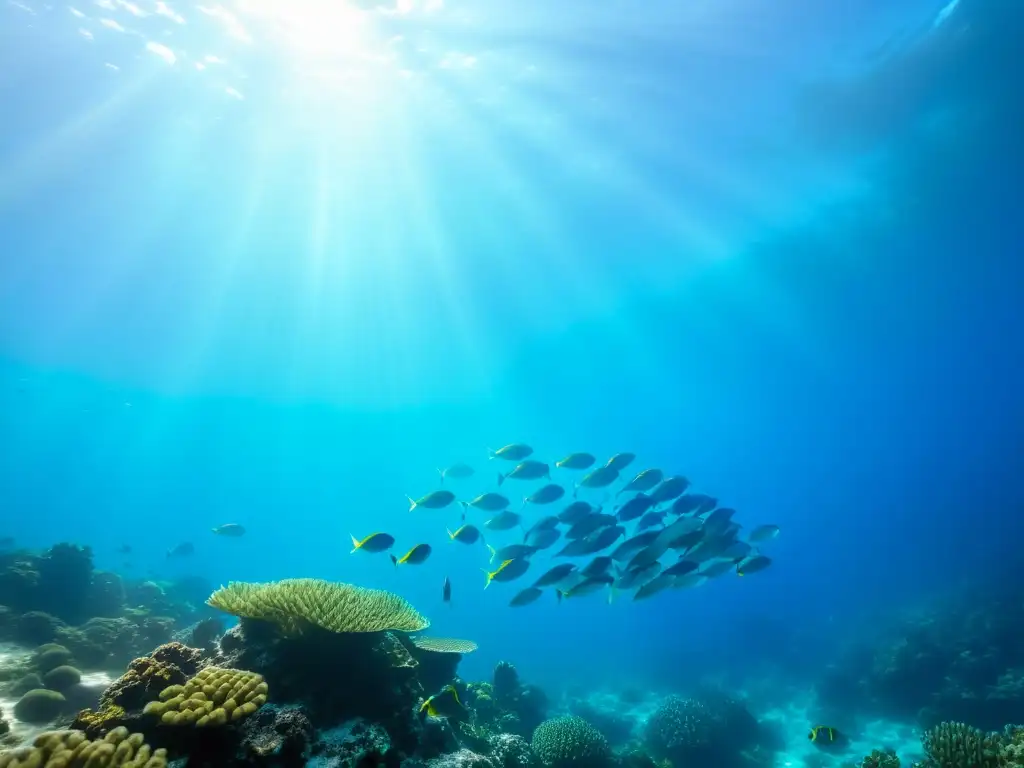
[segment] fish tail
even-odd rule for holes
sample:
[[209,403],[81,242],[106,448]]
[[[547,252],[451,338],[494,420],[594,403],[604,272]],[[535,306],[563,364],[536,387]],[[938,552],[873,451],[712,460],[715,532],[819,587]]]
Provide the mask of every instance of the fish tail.
[[361,547],[361,543],[357,540],[355,536],[350,534],[350,537],[352,541],[353,547],[350,554],[356,552]]
[[396,556],[390,553],[389,557],[392,562],[395,566],[396,568],[398,565],[398,560]]
[[412,497],[408,496],[407,497],[407,498],[410,503],[409,511],[411,512],[417,507],[417,503]]
[[490,551],[491,555],[489,562],[493,563],[495,557],[497,553],[496,549],[489,544],[485,544],[489,551]]
[[500,487],[503,483],[505,478],[503,474],[499,472],[497,476],[497,485]]
[[487,448],[488,458],[490,460],[496,459],[497,455],[495,451],[489,448]]
[[455,534],[454,534],[450,531],[451,530],[446,528],[446,531],[451,541],[454,542],[455,538]]
[[440,484],[444,485],[443,484],[445,478],[445,474],[443,470],[439,468],[435,468],[438,473],[440,477]]
[[492,573],[482,568],[481,571],[485,573],[486,577],[487,577],[485,585],[485,589],[488,588],[493,578]]
[[609,588],[608,599],[608,604],[612,604],[617,594],[617,592],[613,586]]

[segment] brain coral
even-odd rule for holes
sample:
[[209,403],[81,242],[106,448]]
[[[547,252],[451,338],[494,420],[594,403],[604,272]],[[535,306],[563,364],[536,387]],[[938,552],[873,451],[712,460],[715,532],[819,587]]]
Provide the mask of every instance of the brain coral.
[[145,743],[142,734],[130,734],[125,727],[114,728],[104,739],[91,741],[80,731],[56,731],[44,733],[35,739],[33,746],[0,755],[0,768],[94,768],[106,768],[116,766],[123,768],[166,768],[166,753],[164,749],[153,750]]
[[549,768],[579,768],[602,765],[610,761],[611,753],[606,739],[597,729],[581,718],[574,716],[566,716],[547,720],[539,725],[534,731],[531,745],[538,758]]
[[710,708],[701,701],[676,695],[666,698],[649,718],[644,729],[644,741],[651,754],[658,758],[671,760],[675,763],[684,764],[691,760],[706,759],[706,753],[715,751],[728,736],[728,731]]
[[364,588],[349,584],[312,579],[291,579],[276,582],[262,583],[233,582],[214,592],[207,601],[209,605],[236,616],[275,623],[285,635],[298,635],[311,625],[336,633],[366,633],[392,630],[410,632],[426,629],[431,623],[402,598],[387,591]]
[[261,675],[241,670],[206,667],[184,685],[173,685],[160,692],[160,701],[150,702],[143,710],[144,714],[158,716],[164,725],[194,725],[198,727],[223,725],[230,721],[237,721],[257,711],[267,700],[268,687]]

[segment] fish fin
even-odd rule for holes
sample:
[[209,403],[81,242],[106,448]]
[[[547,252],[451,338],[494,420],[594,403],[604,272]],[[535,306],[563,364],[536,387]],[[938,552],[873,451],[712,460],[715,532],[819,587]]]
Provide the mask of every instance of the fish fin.
[[493,578],[491,572],[484,568],[482,568],[481,571],[484,572],[487,577],[487,580],[485,584],[485,589],[488,588]]
[[490,460],[496,459],[497,455],[495,451],[489,448],[487,448],[488,458]]
[[440,483],[442,486],[445,478],[445,474],[443,469],[437,468],[436,469],[440,477]]
[[395,555],[391,554],[388,555],[390,559],[397,568],[398,565],[398,560]]
[[361,543],[357,540],[355,536],[350,534],[350,537],[352,541],[353,547],[350,554],[355,552],[361,547]]
[[497,553],[496,549],[489,545],[490,544],[485,544],[485,545],[492,555],[488,561],[492,563]]
[[500,471],[497,476],[497,484],[499,487],[503,484],[505,477]]
[[410,503],[409,511],[411,512],[417,507],[417,503],[412,497],[408,496],[407,497],[407,498]]
[[613,585],[612,587],[609,588],[608,599],[607,601],[609,605],[613,603],[617,593]]

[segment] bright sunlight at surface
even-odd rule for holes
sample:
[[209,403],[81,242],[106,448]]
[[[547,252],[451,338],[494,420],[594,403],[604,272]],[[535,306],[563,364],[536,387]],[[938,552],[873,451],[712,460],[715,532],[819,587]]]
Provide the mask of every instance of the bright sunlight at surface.
[[[910,42],[925,34],[941,6],[928,2],[865,6],[847,20],[801,0],[768,7],[754,2],[621,3],[400,0],[395,4],[286,0],[198,3],[98,0],[67,5],[7,0],[2,19],[6,103],[0,207],[25,214],[69,172],[88,182],[47,251],[52,257],[86,240],[103,253],[102,265],[72,265],[59,318],[40,291],[23,291],[6,310],[30,320],[11,344],[29,346],[44,360],[70,357],[163,388],[305,393],[383,402],[487,392],[499,367],[532,339],[571,327],[580,318],[610,318],[628,295],[668,295],[686,280],[746,251],[765,233],[806,225],[839,203],[871,194],[891,147],[843,158],[820,150],[793,131],[802,119],[792,105],[810,81],[857,76],[868,52],[899,31]],[[785,299],[753,279],[750,288],[768,323],[788,325]],[[44,281],[45,260],[4,266],[9,276]],[[32,72],[57,72],[57,78],[32,86]],[[627,325],[615,330],[622,341],[638,331]],[[358,382],[349,373],[356,364],[368,374]],[[140,344],[157,353],[133,360]],[[132,328],[113,320],[135,315]]]

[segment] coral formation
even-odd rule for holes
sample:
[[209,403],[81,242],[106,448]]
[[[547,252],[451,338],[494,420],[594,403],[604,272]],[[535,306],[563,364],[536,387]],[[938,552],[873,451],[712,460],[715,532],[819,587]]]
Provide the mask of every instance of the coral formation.
[[145,742],[144,735],[137,733],[130,734],[126,728],[118,728],[111,731],[106,737],[92,741],[82,732],[73,730],[47,732],[36,738],[32,747],[20,749],[0,756],[0,768],[104,768],[118,766],[122,768],[166,768],[166,751],[162,749],[153,750]]
[[411,641],[418,649],[440,653],[466,654],[475,651],[478,647],[477,643],[472,641],[454,638],[448,638],[416,636],[411,638]]
[[275,624],[285,636],[297,636],[312,626],[336,633],[371,633],[387,631],[418,632],[429,627],[429,621],[421,615],[404,599],[388,591],[363,588],[350,584],[313,579],[289,579],[283,581],[264,583],[233,582],[213,593],[207,601],[210,606],[239,617],[266,621]]
[[38,724],[44,724],[52,722],[61,714],[66,704],[66,699],[60,692],[45,689],[34,689],[25,693],[19,700],[14,708],[14,714],[17,719],[27,723]]
[[937,768],[995,768],[999,763],[999,758],[1003,745],[1002,738],[996,733],[987,734],[978,729],[963,723],[945,722],[926,731],[922,737],[922,745],[926,754],[925,765]]
[[712,763],[725,766],[736,761],[740,751],[756,741],[757,724],[741,704],[726,697],[707,694],[702,698],[692,698],[676,695],[667,696],[650,716],[644,728],[644,742],[653,757],[669,760],[678,765]]
[[901,763],[897,755],[891,751],[887,751],[873,750],[871,754],[867,756],[861,761],[860,768],[900,768]]
[[223,725],[255,713],[267,700],[268,687],[260,675],[242,670],[208,667],[201,670],[183,685],[171,685],[159,692],[159,701],[147,703],[143,710],[144,714],[157,716],[164,725],[194,725],[198,727]]
[[62,665],[52,669],[43,676],[43,680],[46,687],[52,690],[61,691],[65,691],[80,683],[81,679],[81,672],[73,666],[67,665]]
[[533,751],[542,763],[549,768],[590,768],[607,764],[611,758],[611,751],[605,738],[598,730],[581,718],[574,716],[567,716],[547,720],[534,730],[531,744]]

